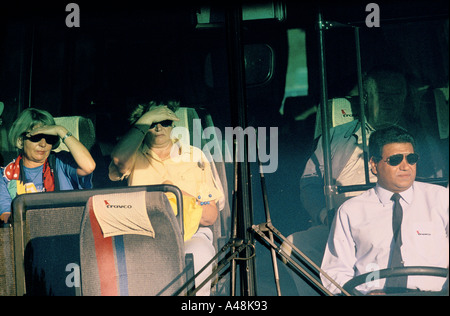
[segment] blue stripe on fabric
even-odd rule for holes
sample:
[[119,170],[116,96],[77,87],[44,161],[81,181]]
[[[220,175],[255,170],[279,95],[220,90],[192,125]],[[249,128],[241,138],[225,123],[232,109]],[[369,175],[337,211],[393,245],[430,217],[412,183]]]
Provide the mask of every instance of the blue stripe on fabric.
[[119,278],[119,288],[120,296],[127,296],[129,295],[128,288],[128,280],[125,253],[123,236],[124,235],[114,236],[116,254],[117,266]]

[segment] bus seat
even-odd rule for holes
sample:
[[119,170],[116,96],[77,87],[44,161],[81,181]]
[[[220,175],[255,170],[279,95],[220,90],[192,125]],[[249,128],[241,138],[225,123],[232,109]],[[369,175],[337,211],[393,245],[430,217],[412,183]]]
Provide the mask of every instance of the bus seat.
[[[80,116],[67,116],[63,117],[54,117],[56,125],[62,125],[68,130],[90,151],[95,142],[95,130],[94,125],[91,119]],[[58,148],[53,151],[58,152],[62,150],[68,151],[67,146],[61,142]]]
[[[124,181],[110,181],[108,175],[108,167],[110,162],[110,158],[109,154],[106,156],[102,153],[101,144],[97,141],[94,123],[90,118],[79,116],[68,116],[64,117],[55,117],[55,123],[65,127],[89,150],[96,164],[96,168],[93,174],[93,188],[107,188],[124,186]],[[68,151],[67,146],[61,142],[59,146],[54,150],[55,152],[64,151]]]
[[182,140],[184,139],[180,140],[186,143],[193,144],[194,144],[194,129],[193,120],[195,119],[199,119],[197,112],[194,108],[184,107],[179,107],[175,113],[176,115],[180,120],[174,122],[174,126],[177,127],[183,127],[188,129],[190,138],[189,140]]
[[421,161],[428,161],[427,164],[420,164],[416,175],[420,178],[448,178],[448,166],[449,148],[448,144],[449,138],[449,119],[448,96],[448,89],[442,88],[434,88],[428,86],[417,89],[418,101],[415,110],[414,131],[416,139],[416,144],[421,157]]
[[[201,119],[201,135],[203,135],[203,130],[208,127],[214,127],[213,119],[207,111],[199,108],[181,107],[174,113],[181,119],[175,122],[175,127],[183,127],[189,129],[189,144],[199,146],[203,149],[207,158],[210,162],[214,178],[217,184],[224,194],[224,199],[218,202],[218,208],[220,212],[217,220],[211,228],[213,232],[214,240],[214,246],[217,252],[226,244],[231,236],[231,211],[229,201],[229,190],[227,178],[227,174],[226,162],[232,161],[229,149],[225,141],[218,143],[221,140],[215,135],[210,139],[203,139],[194,143],[194,119]],[[221,153],[222,161],[213,161],[212,157],[209,151],[204,149],[207,142],[210,146],[213,141],[216,141],[213,148],[221,148]],[[226,283],[225,279],[222,283]]]
[[10,224],[0,224],[0,296],[11,296],[15,295],[14,265],[13,242],[13,230]]
[[[21,196],[30,208],[26,213],[23,227],[18,223],[13,221],[14,237],[15,241],[19,239],[17,235],[22,231],[23,253],[15,242],[14,249],[14,257],[19,260],[23,256],[23,264],[15,263],[16,273],[21,273],[21,266],[24,270],[21,277],[25,283],[25,293],[29,296],[75,296],[77,289],[66,285],[66,279],[69,274],[66,269],[69,264],[79,265],[79,229],[83,207],[75,205],[60,205],[54,200],[55,204],[32,209],[34,202],[39,202],[34,198],[49,198],[48,193],[26,194]],[[18,295],[22,295],[23,290],[19,290]]]
[[[328,101],[328,122],[330,128],[345,124],[352,121],[358,117],[357,105],[352,103],[354,103],[353,99],[357,100],[358,102],[358,98],[334,98]],[[321,111],[319,107],[316,114],[315,136],[314,137],[315,139],[321,135],[322,131],[321,116]]]
[[169,185],[150,185],[148,186],[141,186],[84,190],[76,190],[19,195],[13,201],[11,221],[14,239],[14,266],[16,295],[37,295],[74,296],[79,294],[79,288],[76,281],[79,277],[80,267],[80,227],[86,203],[91,196],[105,194],[142,191],[158,193],[162,195],[166,192],[171,192],[180,197],[182,192],[177,188]]
[[[146,192],[147,213],[155,233],[153,238],[149,236],[137,234],[120,234],[105,238],[93,210],[93,197],[89,198],[82,219],[80,235],[80,251],[81,285],[82,295],[95,296],[126,296],[130,295],[134,296],[141,295],[149,296],[162,295],[172,295],[185,283],[184,263],[185,259],[183,238],[179,225],[165,196],[158,192]],[[98,197],[107,200],[110,195],[103,195]]]
[[[229,238],[230,228],[230,219],[231,215],[228,192],[228,185],[226,168],[224,161],[232,161],[226,159],[223,155],[227,153],[227,148],[225,145],[225,152],[222,153],[222,161],[214,161],[208,150],[205,153],[207,159],[211,162],[211,166],[215,180],[219,187],[224,193],[224,199],[218,202],[218,206],[220,213],[218,220],[214,225],[213,229],[215,238],[217,237],[220,240]],[[203,129],[205,128],[214,126],[213,121],[209,113],[204,113],[204,111],[200,109],[198,110],[194,108],[184,107],[180,107],[175,113],[180,119],[180,121],[175,122],[175,127],[186,127],[189,131],[190,139],[188,144],[193,145],[198,145],[193,141],[194,133],[194,126],[193,119],[201,119],[201,133],[203,133]],[[202,138],[201,146],[203,150],[207,141]],[[214,148],[224,148],[221,143]],[[215,244],[216,251],[219,245]],[[217,136],[213,139],[218,141]],[[202,115],[199,115],[199,110]]]

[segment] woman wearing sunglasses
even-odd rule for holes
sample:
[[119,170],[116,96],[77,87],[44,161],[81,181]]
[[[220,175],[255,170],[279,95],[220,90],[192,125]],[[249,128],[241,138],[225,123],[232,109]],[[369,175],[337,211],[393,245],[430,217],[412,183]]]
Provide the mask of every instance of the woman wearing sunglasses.
[[[170,138],[174,122],[180,119],[174,114],[179,105],[177,101],[170,101],[166,103],[158,103],[154,101],[137,107],[130,117],[131,128],[125,136],[121,139],[112,152],[112,162],[109,168],[109,177],[113,182],[127,178],[129,185],[173,184],[179,187],[183,194],[184,228],[185,249],[186,253],[192,253],[194,257],[194,270],[196,274],[216,254],[212,243],[213,235],[209,226],[214,224],[218,216],[218,208],[216,203],[223,198],[223,193],[214,180],[210,163],[200,149],[183,143],[179,140]],[[212,272],[211,264],[195,281],[196,287]],[[196,295],[210,295],[210,281],[198,291]],[[176,205],[169,196],[169,201],[174,209]]]
[[[87,148],[76,139],[65,127],[55,124],[53,117],[46,111],[33,108],[28,108],[22,112],[13,124],[9,133],[9,141],[18,151],[18,157],[1,170],[3,176],[0,182],[0,215],[3,222],[7,221],[10,215],[12,199],[18,195],[27,193],[92,188],[92,174],[96,165]],[[58,147],[61,141],[66,145],[70,153],[63,151],[57,153],[51,152]]]
[[[371,171],[378,177],[376,186],[360,195],[344,202],[336,214],[331,230],[321,268],[342,286],[355,276],[387,268],[399,268],[411,266],[418,266],[448,268],[449,258],[448,222],[449,218],[449,196],[448,188],[432,184],[415,181],[417,164],[419,157],[415,150],[415,141],[411,135],[399,126],[378,130],[371,134],[369,141],[369,148]],[[441,277],[407,276],[372,281],[374,274],[358,290],[368,293],[382,294],[387,293],[405,293],[413,291],[448,291],[448,281]],[[323,277],[324,285],[335,292],[338,292],[335,286]]]

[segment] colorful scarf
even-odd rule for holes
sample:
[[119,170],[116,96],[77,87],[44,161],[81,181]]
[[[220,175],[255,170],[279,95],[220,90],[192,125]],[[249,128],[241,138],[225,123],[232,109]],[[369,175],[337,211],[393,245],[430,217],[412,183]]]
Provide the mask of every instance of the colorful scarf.
[[[4,170],[4,175],[10,182],[8,186],[8,190],[13,200],[15,196],[19,194],[19,195],[27,192],[26,187],[27,184],[24,183],[23,166],[22,156],[21,153],[18,157],[9,164],[8,164]],[[46,192],[55,191],[55,184],[54,175],[47,158],[44,163],[43,170],[43,182],[44,188]]]

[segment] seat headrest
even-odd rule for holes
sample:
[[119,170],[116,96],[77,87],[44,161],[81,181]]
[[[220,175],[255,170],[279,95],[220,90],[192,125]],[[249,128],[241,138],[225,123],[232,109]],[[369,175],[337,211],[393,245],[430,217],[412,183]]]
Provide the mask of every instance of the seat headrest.
[[354,120],[356,115],[355,114],[350,101],[346,98],[335,98],[331,100],[332,112],[332,127],[333,127],[347,123]]
[[155,233],[147,213],[145,190],[137,192],[115,193],[100,195],[95,195],[90,198],[87,204],[90,213],[93,212],[101,228],[104,238],[114,236],[128,234],[136,234],[148,236],[154,238]]
[[[58,117],[54,118],[57,125],[65,126],[64,127],[69,130],[89,151],[93,145],[95,141],[95,129],[92,121],[88,118],[80,116],[69,116],[65,117]],[[60,146],[54,151],[56,152],[62,151],[60,150],[68,151],[67,146],[61,142]]]

